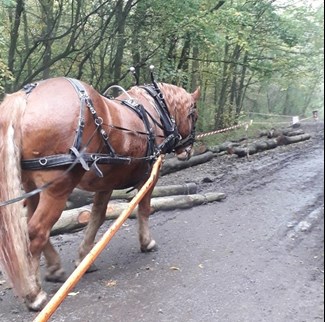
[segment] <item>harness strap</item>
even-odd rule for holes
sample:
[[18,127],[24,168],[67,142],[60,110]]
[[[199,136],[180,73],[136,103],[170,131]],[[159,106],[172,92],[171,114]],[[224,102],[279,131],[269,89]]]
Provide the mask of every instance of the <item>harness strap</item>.
[[126,106],[136,113],[138,116],[143,122],[145,126],[147,132],[148,140],[147,150],[146,157],[151,156],[155,154],[156,152],[155,139],[155,135],[148,118],[148,113],[144,107],[143,105],[135,103],[136,102],[131,102],[128,100],[124,100],[123,102],[122,100],[122,104]]
[[123,157],[115,156],[113,157],[106,154],[94,153],[83,153],[82,155],[78,152],[79,156],[72,154],[60,154],[56,155],[48,156],[41,158],[32,159],[24,160],[21,163],[22,169],[27,170],[39,170],[43,169],[56,167],[70,165],[77,161],[81,163],[80,160],[82,158],[89,170],[93,163],[100,164],[128,164],[131,162],[131,158],[127,157]]
[[162,93],[157,84],[151,85],[141,86],[141,88],[145,90],[154,100],[156,104],[157,110],[159,114],[162,125],[162,129],[164,130],[165,138],[164,142],[158,147],[161,149],[162,153],[171,153],[179,141],[180,137],[175,121],[171,116],[164,98]]
[[75,80],[71,78],[66,78],[71,84],[74,88],[78,95],[81,103],[80,106],[80,111],[79,122],[76,136],[74,141],[73,146],[76,150],[80,150],[82,138],[82,136],[85,124],[85,120],[84,116],[85,112],[85,100],[87,95],[86,91],[82,85],[78,82]]
[[98,131],[103,141],[109,155],[115,157],[116,153],[113,148],[109,142],[109,138],[106,132],[102,127],[103,119],[98,116],[92,101],[83,85],[82,86],[81,82],[75,79],[67,78],[68,81],[72,84],[79,96],[81,102],[80,119],[79,126],[78,128],[74,146],[75,146],[77,150],[80,150],[81,141],[83,130],[85,124],[84,115],[84,107],[87,106],[93,118]]

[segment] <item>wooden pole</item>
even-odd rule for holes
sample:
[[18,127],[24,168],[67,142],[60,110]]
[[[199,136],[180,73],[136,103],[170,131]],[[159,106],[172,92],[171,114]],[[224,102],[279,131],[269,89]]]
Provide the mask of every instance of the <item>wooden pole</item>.
[[48,320],[67,296],[71,289],[76,285],[87,270],[94,262],[99,255],[104,249],[115,234],[129,216],[134,209],[143,198],[154,183],[159,173],[162,162],[162,156],[160,156],[153,167],[150,177],[138,193],[130,202],[128,208],[124,211],[120,215],[109,228],[108,230],[97,243],[66,281],[34,320],[34,322],[39,322],[48,321]]

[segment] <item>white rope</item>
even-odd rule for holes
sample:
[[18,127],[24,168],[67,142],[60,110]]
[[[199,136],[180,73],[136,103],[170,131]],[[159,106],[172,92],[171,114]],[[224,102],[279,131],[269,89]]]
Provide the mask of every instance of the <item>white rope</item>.
[[202,133],[196,136],[196,138],[202,138],[207,136],[214,135],[216,134],[225,132],[242,127],[245,127],[246,129],[247,130],[250,124],[251,126],[253,122],[252,120],[249,122],[240,124],[233,126],[218,130],[205,133]]
[[[256,122],[252,120],[250,120],[250,122],[243,123],[233,126],[222,129],[209,132],[205,133],[198,134],[196,137],[197,139],[217,134],[222,133],[235,129],[243,127],[245,127],[246,132],[247,131],[249,126],[251,126],[253,123],[258,125],[262,125],[269,124],[267,125],[274,124],[288,124],[292,125],[294,123],[292,122]],[[301,122],[312,119],[316,119],[313,116],[299,120],[299,122]],[[261,113],[251,113],[254,114],[263,114]]]

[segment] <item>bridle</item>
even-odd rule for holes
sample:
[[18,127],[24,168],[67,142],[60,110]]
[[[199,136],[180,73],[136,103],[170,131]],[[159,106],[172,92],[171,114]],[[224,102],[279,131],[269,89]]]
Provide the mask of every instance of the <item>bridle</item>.
[[196,108],[196,104],[194,103],[186,117],[191,118],[191,132],[186,138],[182,138],[178,130],[175,118],[171,115],[166,102],[163,94],[160,88],[154,78],[152,73],[152,84],[139,87],[143,89],[153,98],[158,111],[161,123],[161,127],[164,131],[165,139],[159,146],[161,153],[168,153],[175,152],[177,149],[184,148],[187,153],[189,153],[195,141],[196,131],[196,126],[195,126],[197,118]]
[[186,152],[190,152],[195,141],[196,133],[196,123],[197,119],[196,104],[193,104],[187,117],[190,118],[191,118],[191,131],[189,135],[185,138],[180,138],[174,149],[176,150],[184,147]]

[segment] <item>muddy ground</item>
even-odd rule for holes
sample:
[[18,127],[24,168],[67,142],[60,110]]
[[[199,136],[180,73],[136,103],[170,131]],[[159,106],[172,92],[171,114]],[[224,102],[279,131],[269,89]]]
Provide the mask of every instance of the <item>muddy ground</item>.
[[[162,177],[159,185],[189,182],[197,182],[201,192],[217,191],[226,193],[227,197],[224,201],[184,210],[155,213],[151,218],[152,233],[160,246],[155,253],[141,254],[138,246],[135,220],[129,220],[113,239],[109,246],[96,261],[99,270],[85,276],[53,315],[50,321],[179,322],[263,322],[303,322],[324,321],[324,171],[324,124],[315,122],[302,125],[306,132],[312,134],[312,140],[278,148],[240,159],[228,155],[216,158],[208,163]],[[27,311],[24,306],[12,293],[0,274],[0,321],[32,321],[37,315]],[[82,237],[82,232],[54,237],[54,241],[62,256],[63,265],[68,272],[72,272],[77,247]],[[51,296],[59,288],[59,284],[44,283],[44,288]],[[101,230],[101,235],[109,225],[108,221]]]

